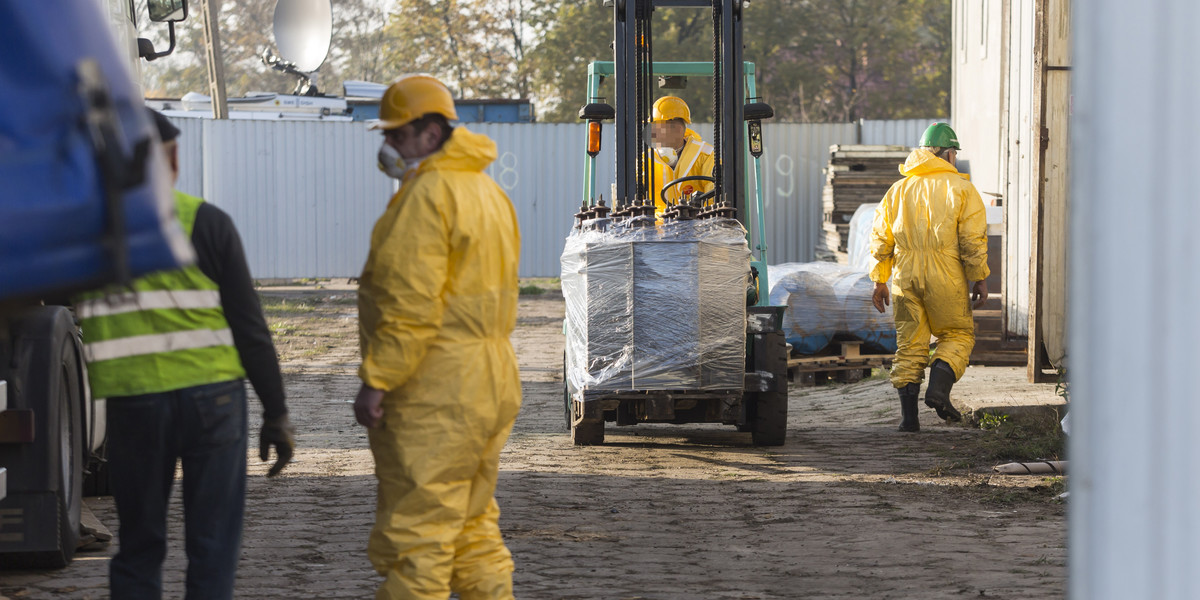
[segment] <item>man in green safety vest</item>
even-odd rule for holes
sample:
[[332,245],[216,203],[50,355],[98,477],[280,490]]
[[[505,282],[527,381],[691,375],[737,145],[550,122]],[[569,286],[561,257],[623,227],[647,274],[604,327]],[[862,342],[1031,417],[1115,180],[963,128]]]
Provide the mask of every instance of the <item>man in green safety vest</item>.
[[[277,356],[250,276],[239,237],[228,215],[200,199],[175,191],[178,218],[196,249],[197,261],[193,266],[150,274],[134,281],[128,291],[88,294],[74,303],[80,319],[93,397],[107,398],[108,456],[111,488],[119,519],[119,551],[110,564],[110,590],[113,598],[161,598],[168,501],[178,460],[182,462],[184,481],[182,492],[186,525],[187,597],[231,598],[240,548],[246,482],[247,412],[244,378],[249,378],[263,404],[264,416],[260,437],[260,456],[265,462],[273,445],[278,457],[267,476],[277,475],[293,457],[294,429],[290,424]],[[177,129],[161,114],[151,110],[173,177],[178,178]]]

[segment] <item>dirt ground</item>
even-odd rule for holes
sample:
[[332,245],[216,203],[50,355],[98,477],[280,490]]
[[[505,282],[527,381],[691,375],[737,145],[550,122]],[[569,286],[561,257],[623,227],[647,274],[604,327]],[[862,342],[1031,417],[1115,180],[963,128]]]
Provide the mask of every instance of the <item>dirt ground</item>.
[[[561,375],[563,301],[557,293],[523,297],[514,342],[522,370],[525,403],[502,459],[497,496],[503,512],[501,524],[516,562],[516,597],[540,599],[1053,598],[1065,596],[1065,504],[1055,498],[1065,487],[1059,478],[994,476],[991,467],[1012,457],[1058,452],[1055,442],[1004,424],[990,430],[940,423],[931,410],[923,410],[921,434],[898,434],[898,401],[885,378],[791,390],[788,442],[780,448],[754,448],[747,435],[719,425],[609,427],[605,446],[574,448],[563,426]],[[292,417],[299,430],[297,460],[279,479],[265,479],[266,467],[251,450],[246,522],[236,595],[248,599],[369,598],[379,580],[366,563],[364,548],[373,513],[375,487],[366,439],[347,404],[356,390],[357,335],[353,288],[263,290],[282,358]],[[71,567],[55,572],[0,572],[0,598],[108,598],[106,575],[115,544],[105,551],[79,555]],[[955,390],[957,396],[1053,399],[1053,386],[1025,385],[1023,370],[973,367]],[[177,493],[165,572],[166,597],[181,597],[184,567]],[[111,497],[86,501],[95,515],[115,532],[117,526]],[[259,424],[251,421],[252,447]]]

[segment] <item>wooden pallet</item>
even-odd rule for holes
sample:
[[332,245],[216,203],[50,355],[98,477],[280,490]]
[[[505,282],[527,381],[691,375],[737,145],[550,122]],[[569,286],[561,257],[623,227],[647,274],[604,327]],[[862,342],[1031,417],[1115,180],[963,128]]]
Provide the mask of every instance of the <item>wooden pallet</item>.
[[856,382],[871,376],[872,369],[881,368],[890,368],[894,357],[892,354],[861,354],[862,342],[854,341],[845,342],[833,342],[827,352],[817,356],[798,356],[790,358],[788,362],[789,379],[805,387],[820,385],[832,380],[840,382]]
[[823,222],[826,235],[823,240],[823,249],[833,253],[843,253],[847,252],[849,224],[854,213],[861,205],[880,201],[893,183],[901,178],[897,166],[906,160],[909,150],[904,146],[835,145],[830,147],[830,158],[825,168],[826,180],[822,196]]

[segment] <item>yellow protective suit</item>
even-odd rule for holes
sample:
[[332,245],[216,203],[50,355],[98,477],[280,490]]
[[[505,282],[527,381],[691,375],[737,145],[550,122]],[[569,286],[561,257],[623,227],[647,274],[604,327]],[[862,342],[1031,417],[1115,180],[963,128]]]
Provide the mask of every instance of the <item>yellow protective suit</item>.
[[[650,189],[654,199],[656,210],[656,216],[661,217],[667,209],[667,205],[663,203],[661,194],[662,186],[675,179],[687,176],[699,175],[713,177],[714,149],[710,144],[702,141],[698,134],[688,128],[685,134],[685,145],[674,168],[656,152],[652,152],[654,165]],[[694,191],[703,192],[710,191],[715,185],[711,182],[698,180],[675,185],[668,190],[668,198],[673,202],[677,202],[683,195],[686,188],[690,186]]]
[[[891,381],[896,388],[923,381],[925,368],[933,360],[942,359],[953,368],[958,379],[964,374],[974,345],[974,325],[967,282],[984,280],[988,277],[985,209],[981,198],[973,185],[950,164],[927,150],[918,148],[910,154],[899,172],[906,177],[892,185],[876,211],[870,248],[877,263],[870,275],[873,281],[883,283],[890,281],[897,333],[898,349],[891,372]],[[937,349],[932,359],[929,354],[930,335],[938,337]]]
[[382,428],[368,430],[378,481],[377,519],[369,539],[368,554],[376,570],[386,578],[376,598],[445,599],[455,590],[463,600],[512,598],[513,563],[498,526],[499,509],[494,497],[500,452],[517,416],[521,400],[520,376],[509,337],[516,323],[520,234],[514,208],[505,193],[482,170],[497,157],[494,141],[459,127],[441,149],[408,175],[372,231],[370,252],[360,280],[359,301],[362,382],[385,391]]

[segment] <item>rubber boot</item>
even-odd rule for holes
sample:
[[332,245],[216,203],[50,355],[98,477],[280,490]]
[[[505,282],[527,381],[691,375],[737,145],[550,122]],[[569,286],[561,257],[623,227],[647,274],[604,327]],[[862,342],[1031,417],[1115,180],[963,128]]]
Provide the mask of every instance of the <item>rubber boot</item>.
[[941,419],[953,421],[962,421],[962,415],[952,404],[950,400],[950,392],[957,378],[953,369],[945,361],[938,359],[931,366],[928,385],[925,397],[925,404],[935,410]]
[[902,418],[898,430],[902,432],[918,432],[920,429],[917,404],[919,399],[920,389],[920,383],[912,383],[896,389],[900,397]]

